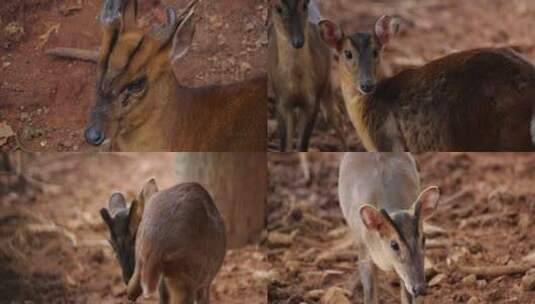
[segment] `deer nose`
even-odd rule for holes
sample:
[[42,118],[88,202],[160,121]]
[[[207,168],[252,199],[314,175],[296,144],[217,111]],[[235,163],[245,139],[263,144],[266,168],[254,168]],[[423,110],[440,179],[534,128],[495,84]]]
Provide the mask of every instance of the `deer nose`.
[[361,85],[361,90],[365,93],[370,93],[374,91],[376,86],[376,85],[369,83],[364,83],[362,84]]
[[86,129],[85,134],[86,141],[90,144],[97,146],[101,145],[105,139],[104,133],[91,126]]
[[294,48],[299,49],[303,47],[304,45],[304,39],[305,38],[297,36],[299,37],[293,37],[292,40],[292,44]]
[[418,284],[412,287],[412,293],[414,297],[418,297],[421,296],[426,295],[426,284]]

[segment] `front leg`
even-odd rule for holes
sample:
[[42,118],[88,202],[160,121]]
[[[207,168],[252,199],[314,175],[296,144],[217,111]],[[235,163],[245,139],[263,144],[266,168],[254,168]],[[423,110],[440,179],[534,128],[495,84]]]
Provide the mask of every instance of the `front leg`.
[[359,261],[359,268],[364,294],[364,304],[378,304],[378,288],[377,271],[377,267],[370,258],[365,260]]

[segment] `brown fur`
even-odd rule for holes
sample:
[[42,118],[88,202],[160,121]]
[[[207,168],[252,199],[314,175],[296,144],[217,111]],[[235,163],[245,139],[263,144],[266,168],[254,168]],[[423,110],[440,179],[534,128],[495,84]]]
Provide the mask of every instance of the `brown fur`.
[[[193,39],[194,25],[193,17],[188,19],[185,14],[179,17],[177,29],[173,29],[171,23],[161,26],[170,28],[174,34],[170,37],[160,33],[145,33],[135,26],[135,0],[106,0],[110,1],[127,1],[125,13],[112,23],[103,25],[103,35],[98,67],[97,92],[97,100],[90,125],[105,134],[110,141],[109,145],[113,151],[266,151],[267,117],[267,77],[263,75],[236,84],[219,86],[208,86],[197,88],[186,88],[179,84],[172,69],[171,55],[174,55],[173,37],[179,36],[181,42]],[[140,79],[147,79],[140,93],[132,93],[127,89]]]
[[341,122],[336,119],[332,102],[330,81],[331,53],[329,49],[321,39],[317,25],[308,22],[307,12],[302,10],[303,0],[294,0],[297,4],[297,17],[304,34],[304,44],[302,48],[296,49],[292,46],[288,32],[288,25],[275,10],[274,6],[281,5],[281,1],[274,1],[270,8],[270,23],[268,31],[269,40],[268,45],[268,70],[269,80],[274,92],[277,106],[279,130],[282,151],[294,149],[294,133],[296,129],[299,136],[298,150],[305,152],[308,148],[308,144],[320,107],[320,99],[324,106],[328,117],[334,125],[340,138],[343,138]]
[[205,304],[209,303],[209,288],[223,262],[226,248],[225,228],[222,219],[209,194],[199,184],[191,183],[178,185],[155,194],[146,205],[136,238],[136,267],[132,278],[129,283],[128,290],[129,299],[135,300],[141,292],[141,286],[146,286],[147,292],[155,292],[161,277],[163,285],[160,289],[160,299],[162,303],[178,303],[185,304],[196,303]]
[[[518,151],[533,150],[530,134],[530,122],[535,104],[535,66],[509,49],[477,49],[453,54],[431,62],[420,68],[406,70],[393,77],[382,80],[373,94],[364,95],[353,88],[352,99],[345,98],[346,105],[351,118],[367,150],[374,151],[408,150],[413,152],[432,151]],[[342,86],[353,87],[353,82],[348,76],[341,74]]]

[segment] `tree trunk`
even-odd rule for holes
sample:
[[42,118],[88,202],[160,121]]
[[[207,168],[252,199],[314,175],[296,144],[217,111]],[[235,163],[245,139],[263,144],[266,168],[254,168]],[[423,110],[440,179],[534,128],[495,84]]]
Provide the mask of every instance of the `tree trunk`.
[[178,153],[177,158],[177,175],[179,183],[190,182],[198,182],[211,194],[217,206],[225,221],[229,247],[236,248],[257,241],[261,233],[265,227],[266,219],[267,179],[267,153]]

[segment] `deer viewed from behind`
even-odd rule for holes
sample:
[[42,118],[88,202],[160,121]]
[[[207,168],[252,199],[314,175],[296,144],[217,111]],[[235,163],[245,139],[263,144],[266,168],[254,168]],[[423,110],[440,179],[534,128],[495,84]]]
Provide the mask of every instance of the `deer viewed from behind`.
[[294,137],[297,129],[298,139],[297,147],[299,151],[307,151],[320,107],[326,111],[326,117],[334,127],[339,137],[345,146],[342,124],[334,103],[330,80],[331,59],[332,55],[327,45],[322,41],[317,24],[321,18],[318,7],[314,0],[273,0],[270,5],[268,36],[268,76],[276,101],[280,151],[294,150]]
[[341,161],[338,188],[340,205],[347,223],[356,237],[358,248],[359,270],[363,287],[365,304],[378,304],[378,284],[377,273],[378,269],[385,271],[395,271],[401,281],[401,303],[421,303],[426,292],[426,280],[424,270],[425,248],[425,238],[423,230],[423,221],[431,216],[438,206],[439,191],[437,187],[430,187],[420,192],[420,182],[415,162],[410,154],[402,153],[347,153]]
[[155,181],[151,179],[144,186],[140,194],[127,206],[124,196],[120,193],[116,193],[111,196],[107,209],[101,209],[101,215],[110,232],[112,245],[123,272],[123,278],[127,286],[128,299],[134,301],[142,294],[146,297],[153,294],[159,287],[160,303],[187,304],[208,304],[211,284],[222,265],[226,251],[226,235],[224,223],[208,192],[201,185],[194,183],[181,184],[165,190],[159,191]]
[[[107,138],[111,150],[118,151],[266,151],[267,115],[267,76],[263,75],[237,84],[188,88],[179,84],[172,68],[174,63],[186,54],[192,43],[195,30],[194,11],[197,1],[192,1],[181,15],[177,15],[174,9],[169,7],[159,15],[166,16],[165,24],[155,24],[148,33],[137,27],[137,0],[104,0],[100,19],[103,34],[97,64],[96,100],[85,135],[87,141],[99,147]],[[76,58],[89,59],[87,53],[78,52]],[[66,55],[64,50],[55,55]]]
[[339,55],[338,69],[344,101],[351,120],[364,147],[369,151],[510,151],[533,150],[535,146],[535,66],[509,48],[488,48],[465,51],[449,55],[418,68],[408,69],[390,78],[384,78],[380,65],[382,51],[399,30],[400,18],[384,15],[377,20],[372,33],[356,33],[348,36],[332,22],[325,20],[320,23],[322,37]]

